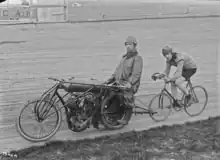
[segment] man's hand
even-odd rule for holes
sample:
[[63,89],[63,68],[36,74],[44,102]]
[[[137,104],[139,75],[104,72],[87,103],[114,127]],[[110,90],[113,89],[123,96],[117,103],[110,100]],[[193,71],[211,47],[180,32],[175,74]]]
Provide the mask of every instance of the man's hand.
[[124,82],[120,82],[121,85],[126,88],[130,89],[132,86],[129,82],[125,81]]
[[113,81],[114,83],[114,78],[110,78],[104,82],[105,83],[102,83],[107,85],[112,83]]
[[132,87],[130,83],[126,83],[124,86],[129,89]]
[[164,77],[164,81],[167,83],[171,81],[172,80],[168,77]]
[[166,76],[164,75],[166,74],[162,73],[158,75],[157,78],[161,79],[162,78]]

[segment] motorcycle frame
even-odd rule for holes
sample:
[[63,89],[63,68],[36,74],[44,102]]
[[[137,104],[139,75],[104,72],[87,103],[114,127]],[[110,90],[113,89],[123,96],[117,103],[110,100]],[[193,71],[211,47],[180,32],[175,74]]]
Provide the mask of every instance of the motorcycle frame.
[[[60,107],[56,107],[58,108],[56,112],[58,112],[63,108],[65,109],[66,118],[68,115],[68,109],[67,105],[71,102],[68,103],[65,103],[64,98],[65,97],[70,94],[76,97],[72,99],[75,100],[76,100],[85,96],[89,94],[94,94],[88,91],[92,90],[95,87],[100,85],[95,85],[90,88],[81,94],[71,93],[68,92],[63,96],[62,97],[58,91],[59,89],[59,83],[57,83],[43,93],[40,99],[40,103],[49,97],[51,98],[49,98],[47,101],[51,102],[52,104],[49,109],[46,109],[46,114],[49,113],[50,109],[52,105],[55,105],[60,102],[61,102],[62,106]],[[102,88],[100,92],[96,94],[96,98],[95,107],[96,108],[92,114],[91,118],[92,117],[96,114],[97,110],[99,110],[100,106],[99,104],[101,104],[102,98],[107,96],[110,90],[106,89],[111,87],[104,87],[106,88]],[[55,112],[54,112],[45,117],[48,117],[54,114]],[[38,103],[37,103],[35,107],[35,111],[37,110],[36,108]],[[52,92],[52,96],[50,97],[50,95]],[[68,125],[69,125],[68,119],[67,121]],[[113,88],[112,90],[114,90]],[[41,107],[43,108],[45,107]],[[44,109],[40,109],[42,110]],[[43,114],[45,114],[44,112]]]

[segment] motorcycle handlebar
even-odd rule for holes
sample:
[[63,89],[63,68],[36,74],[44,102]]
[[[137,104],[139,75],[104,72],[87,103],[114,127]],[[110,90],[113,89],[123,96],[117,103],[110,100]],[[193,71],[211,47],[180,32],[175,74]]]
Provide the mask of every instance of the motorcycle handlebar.
[[[93,85],[102,87],[106,87],[119,88],[125,90],[126,90],[130,89],[122,85],[116,84],[118,85],[113,85],[112,83],[112,85],[100,83],[101,84],[96,85],[94,84],[90,84]],[[52,80],[59,83],[73,83],[75,82],[70,82],[66,81],[63,79],[59,79],[52,77],[47,78],[50,80]],[[82,84],[84,83],[76,83],[78,84]],[[89,84],[84,84],[86,85],[91,85]]]
[[59,80],[59,79],[52,77],[47,78],[50,80],[52,80],[58,82],[64,82],[64,80],[63,79]]

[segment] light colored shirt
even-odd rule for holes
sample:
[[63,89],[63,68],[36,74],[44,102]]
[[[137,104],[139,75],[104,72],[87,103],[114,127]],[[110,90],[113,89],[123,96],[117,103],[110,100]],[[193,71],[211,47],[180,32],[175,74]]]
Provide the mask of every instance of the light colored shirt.
[[183,61],[183,69],[196,69],[197,67],[196,63],[192,57],[184,53],[176,53],[176,57],[170,61],[167,61],[167,63],[168,63],[172,66],[176,66],[177,68],[178,62]]

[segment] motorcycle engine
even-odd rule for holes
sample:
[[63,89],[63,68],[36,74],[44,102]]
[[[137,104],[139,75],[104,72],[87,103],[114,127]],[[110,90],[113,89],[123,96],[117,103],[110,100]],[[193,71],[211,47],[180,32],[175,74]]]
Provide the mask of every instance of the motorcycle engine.
[[71,126],[69,126],[70,129],[75,132],[80,132],[88,128],[90,124],[90,118],[95,108],[95,102],[94,104],[95,97],[93,94],[89,94],[85,96],[76,100],[75,97],[71,97],[71,98],[67,100],[68,106],[67,104],[68,109],[68,113],[67,118],[68,121]]

